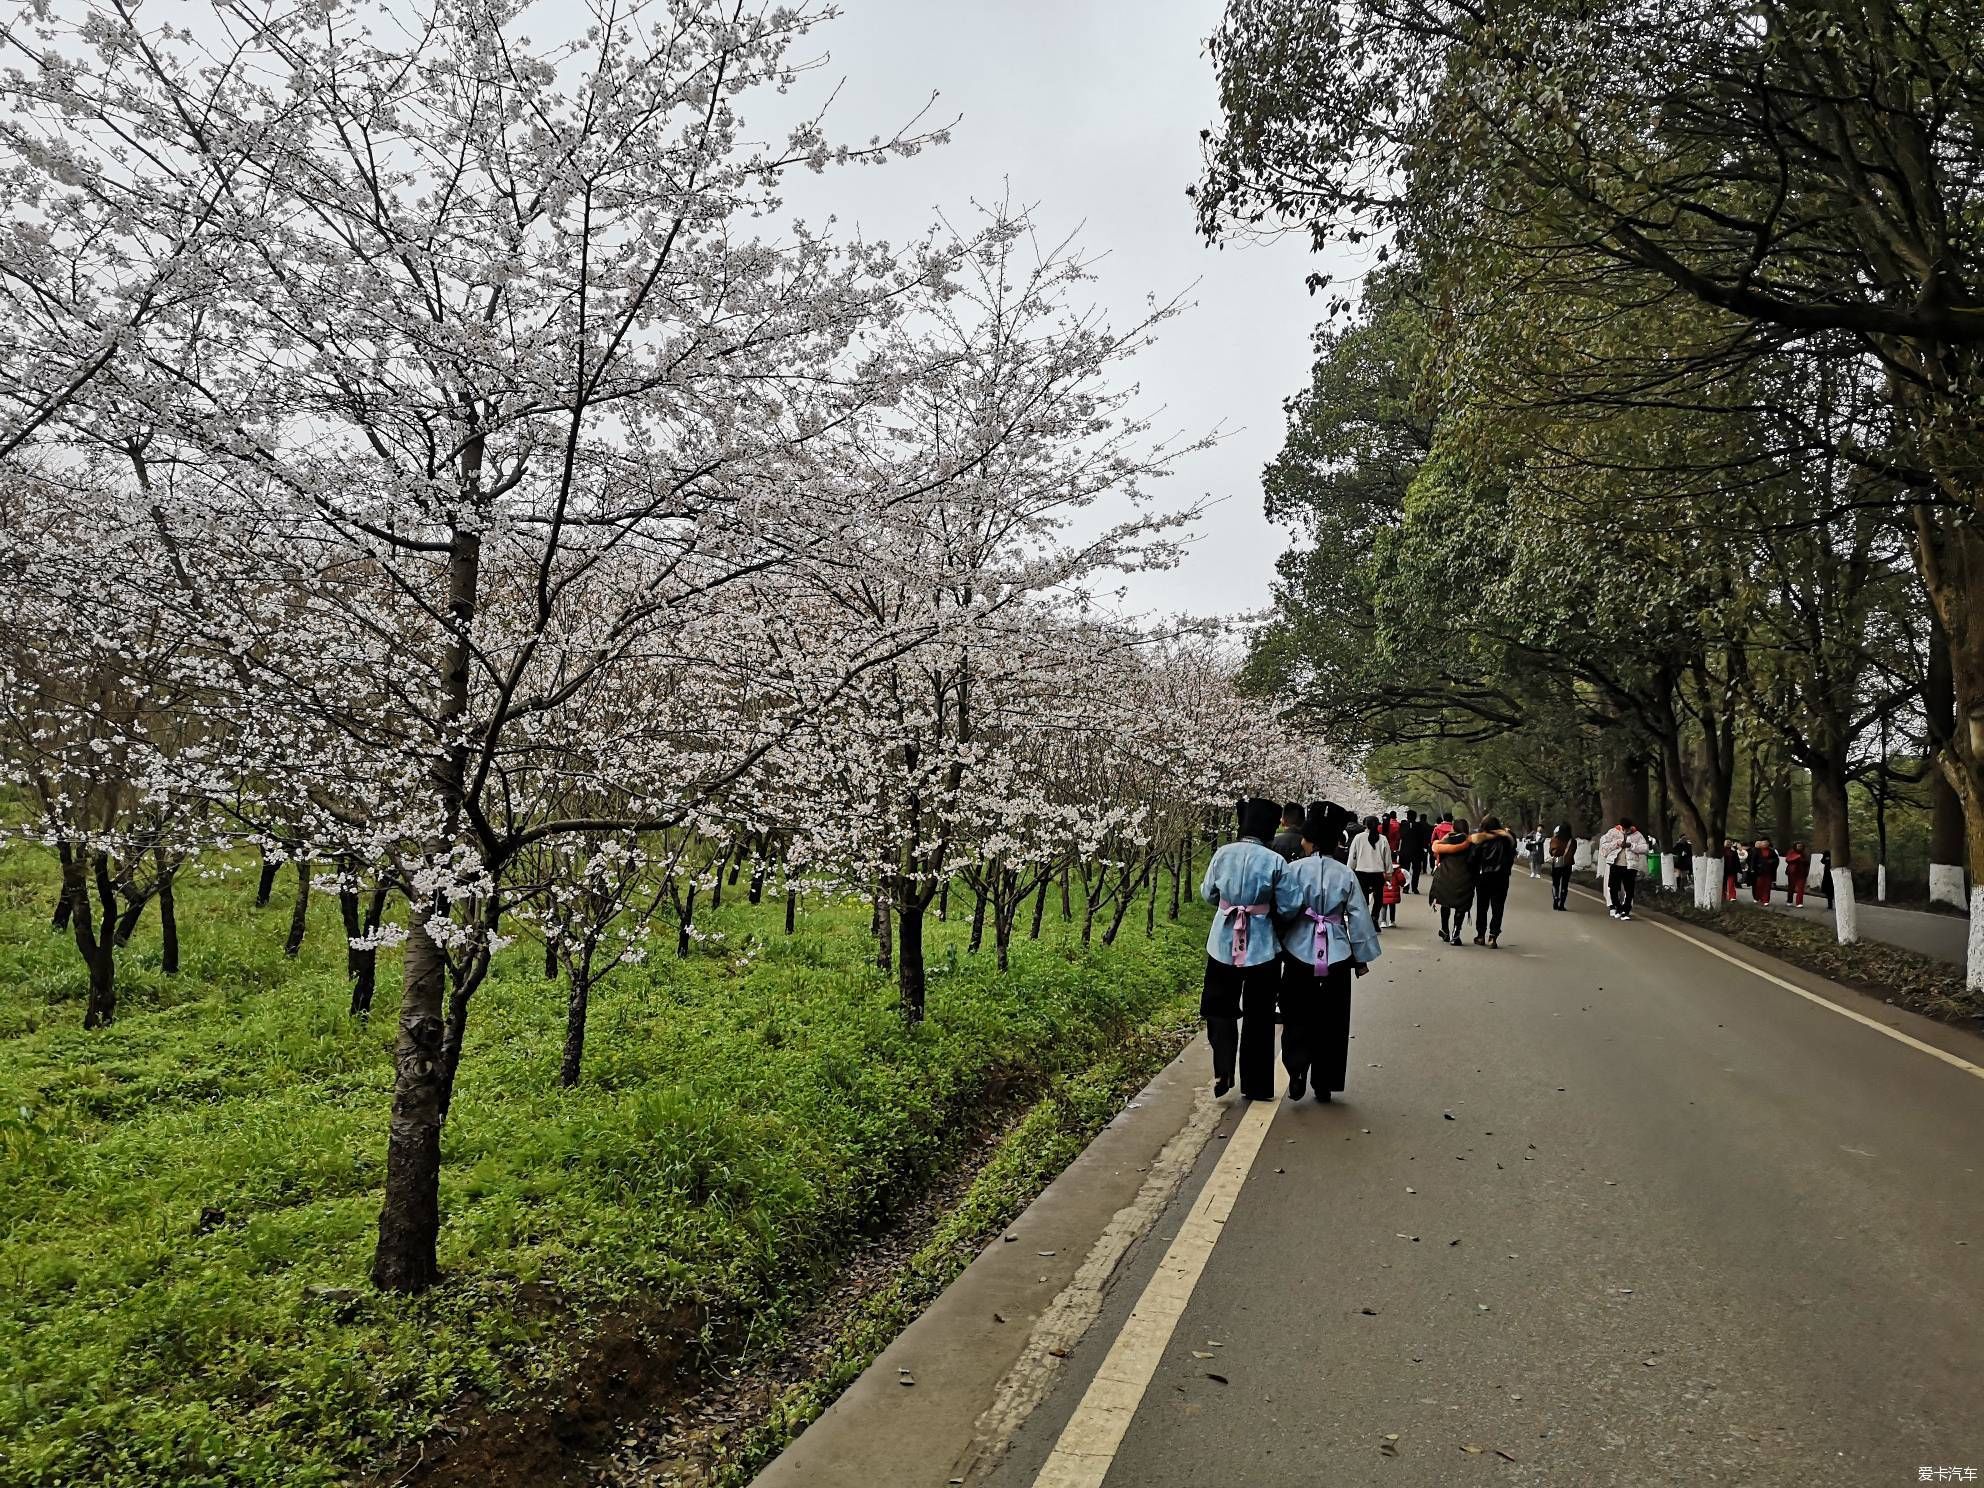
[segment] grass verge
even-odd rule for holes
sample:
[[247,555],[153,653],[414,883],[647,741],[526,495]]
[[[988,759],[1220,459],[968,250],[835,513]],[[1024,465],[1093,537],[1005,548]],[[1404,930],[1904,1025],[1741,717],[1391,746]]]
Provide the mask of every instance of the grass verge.
[[95,1034],[80,1030],[84,980],[72,945],[45,929],[53,882],[45,858],[0,854],[0,1476],[0,1484],[313,1485],[345,1482],[403,1454],[466,1403],[494,1414],[559,1397],[605,1338],[644,1356],[695,1361],[774,1345],[855,1245],[954,1162],[987,1105],[1097,1069],[1195,980],[1204,954],[1201,916],[1089,948],[1053,916],[1042,942],[1017,946],[1010,975],[965,952],[965,924],[932,924],[930,1017],[913,1030],[896,1018],[892,985],[873,968],[863,907],[809,902],[793,937],[780,934],[781,905],[729,904],[701,918],[695,953],[629,968],[598,991],[584,1083],[570,1092],[555,1083],[564,1000],[522,946],[506,954],[475,1006],[455,1107],[445,1137],[443,1287],[418,1300],[379,1297],[365,1282],[380,1192],[399,968],[383,963],[374,1022],[349,1021],[334,903],[320,895],[301,957],[281,956],[288,903],[252,911],[248,886],[227,873],[182,888],[183,972],[164,977],[149,921],[123,955],[119,1022]]

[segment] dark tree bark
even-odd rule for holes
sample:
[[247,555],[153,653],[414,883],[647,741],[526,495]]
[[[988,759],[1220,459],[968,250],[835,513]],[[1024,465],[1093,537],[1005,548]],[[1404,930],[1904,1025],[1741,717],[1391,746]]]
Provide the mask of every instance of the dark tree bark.
[[590,986],[590,978],[575,964],[571,970],[565,1035],[559,1077],[561,1086],[568,1089],[576,1086],[579,1080],[585,1039]]
[[57,934],[69,929],[72,915],[72,903],[68,888],[65,883],[58,891],[50,922],[50,929]]
[[913,1024],[922,1021],[925,1012],[926,976],[923,932],[928,898],[923,890],[905,881],[899,893],[896,909],[900,924],[900,952],[898,958],[899,1007],[904,1020]]
[[[65,845],[61,849],[65,890],[71,904],[70,929],[90,975],[84,1020],[85,1030],[106,1026],[114,1020],[116,1009],[114,930],[117,913],[116,890],[105,853],[92,854],[88,862]],[[92,902],[90,877],[86,870],[93,870],[94,884],[100,907]]]
[[271,860],[265,850],[262,855],[255,902],[256,908],[265,908],[270,903],[275,882],[280,870],[281,862]]
[[166,975],[178,975],[180,956],[175,894],[176,865],[168,865],[162,849],[156,852],[157,877],[155,891],[158,900],[161,931],[161,972]]
[[885,974],[891,973],[894,965],[893,950],[894,927],[891,906],[886,885],[877,884],[876,892],[876,907],[875,918],[877,949],[877,969]]
[[796,925],[796,914],[798,897],[796,889],[788,887],[785,897],[784,933],[788,935],[795,933]]
[[1028,939],[1035,941],[1039,940],[1042,932],[1052,875],[1043,874],[1037,891]]
[[117,918],[113,943],[120,949],[128,944],[142,918],[143,912],[149,902],[148,897],[141,897],[127,888],[125,902]]
[[1071,897],[1070,866],[1064,862],[1060,874],[1061,908],[1064,922],[1073,918]]
[[947,878],[941,886],[938,901],[938,912],[937,917],[940,922],[948,922],[948,903],[950,883]]
[[408,1293],[424,1291],[437,1280],[438,1192],[442,1114],[442,1054],[445,964],[418,911],[410,917],[404,957],[404,987],[395,1053],[395,1090],[389,1133],[386,1185],[371,1279],[381,1289]]
[[547,932],[544,943],[543,966],[543,978],[548,981],[556,981],[560,974],[559,951],[559,940],[555,934]]
[[294,958],[299,955],[306,936],[312,872],[312,865],[307,860],[300,858],[296,860],[297,888],[290,924],[284,947],[284,956]]
[[[974,893],[974,905],[969,944],[969,952],[975,954],[981,950],[986,917],[986,891],[982,888]],[[999,870],[995,868],[989,871],[996,874]]]
[[700,887],[692,882],[678,908],[678,930],[677,953],[679,959],[689,956],[692,941],[691,937],[696,900]]

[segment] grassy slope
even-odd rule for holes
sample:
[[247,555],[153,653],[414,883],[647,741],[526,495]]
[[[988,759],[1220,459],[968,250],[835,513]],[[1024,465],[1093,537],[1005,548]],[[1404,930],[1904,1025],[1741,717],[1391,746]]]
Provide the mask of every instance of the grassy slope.
[[[1009,978],[961,952],[965,926],[932,924],[931,1015],[922,1029],[905,1030],[870,956],[865,910],[809,903],[791,940],[779,934],[779,907],[731,904],[700,923],[722,937],[691,956],[626,969],[595,996],[586,1082],[574,1093],[555,1086],[563,1003],[518,948],[479,996],[444,1152],[442,1259],[451,1284],[413,1303],[376,1297],[364,1283],[379,1195],[398,968],[382,963],[377,1013],[369,1029],[347,1020],[334,901],[321,895],[303,958],[283,960],[284,890],[259,914],[239,878],[182,889],[183,974],[162,978],[150,921],[124,954],[120,1022],[106,1033],[81,1032],[82,975],[72,945],[44,929],[52,882],[45,859],[0,855],[0,1450],[0,1483],[307,1484],[338,1481],[420,1433],[465,1394],[498,1406],[561,1375],[597,1317],[675,1311],[775,1330],[852,1234],[887,1215],[909,1181],[942,1165],[965,1113],[1006,1080],[1080,1068],[1193,983],[1202,955],[1202,919],[1084,952],[1051,914],[1049,940],[1019,949]],[[225,1217],[202,1233],[203,1209]]]

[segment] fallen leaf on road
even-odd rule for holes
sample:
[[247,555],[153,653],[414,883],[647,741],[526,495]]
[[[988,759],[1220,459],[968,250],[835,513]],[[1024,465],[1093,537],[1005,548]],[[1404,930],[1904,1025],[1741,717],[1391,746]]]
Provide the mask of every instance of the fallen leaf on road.
[[1008,1320],[1001,1314],[995,1311],[992,1316],[995,1323],[1003,1324]]
[[1461,1244],[1461,1240],[1458,1238],[1453,1238],[1448,1243],[1450,1247],[1456,1247]]
[[1449,1121],[1453,1121],[1456,1119],[1451,1111],[1449,1110],[1443,1112],[1443,1119]]
[[1503,1449],[1495,1449],[1495,1455],[1502,1459],[1512,1463],[1517,1460],[1514,1455]]
[[907,1370],[899,1372],[899,1379],[898,1383],[903,1386],[914,1386],[916,1382]]
[[1216,1357],[1213,1353],[1206,1351],[1192,1350],[1192,1357],[1203,1360]]
[[1367,1306],[1360,1309],[1360,1314],[1366,1316],[1377,1316],[1378,1314],[1376,1309]]
[[1042,1258],[1051,1258],[1055,1256],[1056,1252],[1051,1250],[1037,1252]]
[[1212,1381],[1225,1385],[1230,1383],[1227,1377],[1221,1374],[1210,1372],[1206,1372],[1205,1377]]
[[1409,1186],[1404,1189],[1406,1194],[1411,1195],[1416,1194],[1416,1189]]
[[1066,1359],[1069,1355],[1069,1350],[1059,1347],[1052,1347],[1047,1351],[1051,1356]]
[[1472,1455],[1481,1455],[1486,1449],[1481,1445],[1472,1443],[1462,1444],[1461,1450],[1466,1453]]
[[1380,1442],[1378,1449],[1381,1455],[1395,1457],[1399,1455],[1399,1450],[1397,1443],[1399,1438],[1397,1434],[1389,1434]]

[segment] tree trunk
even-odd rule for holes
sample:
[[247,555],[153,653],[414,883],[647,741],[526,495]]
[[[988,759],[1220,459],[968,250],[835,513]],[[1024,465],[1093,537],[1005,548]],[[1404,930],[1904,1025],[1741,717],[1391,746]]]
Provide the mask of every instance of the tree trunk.
[[161,972],[166,975],[176,975],[179,971],[179,941],[176,914],[175,883],[176,867],[167,866],[161,853],[158,863],[158,874],[156,890],[161,928]]
[[1061,908],[1064,922],[1072,920],[1072,910],[1070,876],[1070,865],[1064,862],[1060,872]]
[[937,917],[940,923],[948,921],[948,901],[950,886],[950,880],[946,877],[940,888],[938,900],[938,913]]
[[296,860],[297,888],[290,925],[284,947],[284,956],[293,958],[299,955],[306,935],[312,871],[312,866],[307,860],[300,858]]
[[556,981],[560,974],[559,949],[559,938],[555,933],[547,929],[544,940],[542,970],[544,981]]
[[710,908],[714,911],[720,909],[725,876],[731,860],[731,854],[727,852],[719,861],[713,878]]
[[1947,634],[1932,614],[1925,706],[1933,763],[1929,778],[1931,821],[1928,874],[1930,901],[1961,909],[1967,906],[1965,874],[1965,830],[1962,800],[1949,778],[1950,769],[1962,769],[1955,752],[1955,698]]
[[767,867],[762,857],[754,858],[752,870],[747,889],[747,902],[755,906],[761,902],[767,878]]
[[1041,937],[1052,876],[1050,872],[1043,874],[1037,889],[1029,934],[1029,940],[1038,941]]
[[1189,844],[1180,846],[1178,855],[1167,854],[1170,882],[1167,918],[1171,921],[1177,921],[1181,913],[1181,861],[1190,850]]
[[794,933],[796,928],[796,913],[798,897],[796,889],[788,887],[786,891],[785,902],[784,933],[790,935]]
[[1770,797],[1773,825],[1773,843],[1780,851],[1795,839],[1792,811],[1792,793],[1790,781],[1781,774],[1771,787]]
[[690,952],[694,910],[699,887],[692,882],[682,903],[678,927],[677,955],[679,959],[686,958]]
[[132,895],[127,900],[117,919],[114,936],[114,944],[120,948],[128,944],[140,921],[148,900]]
[[59,889],[50,921],[50,930],[58,934],[69,929],[72,915],[72,904],[68,888],[65,882]]
[[893,954],[894,927],[887,885],[878,883],[875,890],[876,899],[874,920],[877,946],[876,962],[878,970],[886,975],[892,972],[894,963]]
[[90,881],[85,874],[85,860],[64,848],[64,887],[72,905],[70,927],[90,977],[84,1017],[84,1029],[104,1028],[114,1020],[116,1008],[114,929],[117,914],[116,893],[105,853],[93,853],[88,866],[92,868],[100,906],[92,902]]
[[590,978],[575,966],[571,974],[565,1036],[559,1076],[561,1087],[569,1089],[575,1087],[579,1080],[585,1038],[590,986]]
[[408,926],[404,962],[404,986],[394,1058],[395,1076],[384,1199],[371,1275],[374,1285],[385,1290],[417,1294],[437,1281],[438,1197],[442,1111],[441,1064],[445,970],[442,954],[426,929],[419,905]]
[[1852,850],[1845,767],[1843,761],[1833,759],[1812,771],[1812,781],[1815,827],[1822,819],[1828,835],[1823,839],[1828,863],[1834,874],[1834,900],[1836,939],[1841,945],[1857,942],[1857,908],[1852,876]]
[[256,908],[265,908],[270,903],[275,882],[281,867],[280,861],[271,861],[265,850],[262,854],[255,903]]
[[898,892],[896,909],[900,924],[900,948],[898,958],[899,1009],[905,1022],[915,1024],[921,1022],[925,1013],[926,983],[923,932],[926,905],[923,891],[905,879]]
[[1153,858],[1147,870],[1149,879],[1145,926],[1146,938],[1154,938],[1159,885],[1155,858]]
[[975,901],[972,918],[968,952],[975,954],[981,950],[986,914],[986,894],[982,889],[974,894]]

